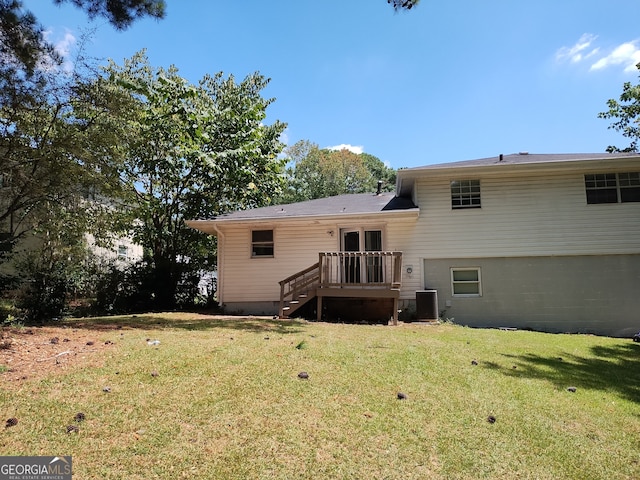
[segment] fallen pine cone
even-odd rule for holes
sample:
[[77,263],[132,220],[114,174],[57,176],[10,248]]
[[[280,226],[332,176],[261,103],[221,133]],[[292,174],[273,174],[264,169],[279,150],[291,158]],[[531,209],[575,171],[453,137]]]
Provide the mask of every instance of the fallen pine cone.
[[75,432],[75,433],[79,432],[79,428],[75,425],[68,425],[66,428],[66,432],[69,434]]
[[5,428],[8,428],[14,426],[18,424],[18,419],[13,417],[6,420]]
[[81,422],[85,420],[85,414],[81,412],[79,412],[74,416],[74,420],[77,422]]
[[309,378],[309,374],[306,372],[300,372],[298,375],[299,378],[302,379],[307,379]]

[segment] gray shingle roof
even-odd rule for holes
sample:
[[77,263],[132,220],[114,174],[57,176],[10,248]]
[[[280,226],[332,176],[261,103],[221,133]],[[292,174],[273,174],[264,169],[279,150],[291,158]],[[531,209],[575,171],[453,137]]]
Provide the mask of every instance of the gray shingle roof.
[[407,196],[410,188],[409,184],[401,182],[403,178],[408,179],[414,178],[424,171],[445,171],[449,169],[475,167],[490,167],[502,165],[554,164],[615,159],[636,158],[640,161],[640,153],[613,153],[553,154],[533,154],[522,152],[522,153],[503,155],[479,159],[429,165],[399,170],[398,175],[400,182],[400,197],[393,193],[382,193],[378,195],[370,193],[342,195],[284,205],[280,205],[233,212],[216,217],[212,220],[218,221],[267,220],[285,218],[299,218],[325,216],[345,216],[380,213],[403,210],[420,210]]
[[502,155],[479,159],[437,164],[416,167],[402,170],[407,172],[447,168],[474,167],[480,166],[530,164],[570,162],[575,161],[616,159],[635,157],[639,157],[640,153],[590,153],[550,154],[535,154],[524,152],[519,153]]
[[278,205],[233,212],[215,217],[216,221],[233,220],[264,220],[269,219],[334,215],[345,215],[371,214],[397,210],[418,209],[410,199],[396,197],[394,193],[382,193],[378,195],[370,193],[348,194],[283,205]]

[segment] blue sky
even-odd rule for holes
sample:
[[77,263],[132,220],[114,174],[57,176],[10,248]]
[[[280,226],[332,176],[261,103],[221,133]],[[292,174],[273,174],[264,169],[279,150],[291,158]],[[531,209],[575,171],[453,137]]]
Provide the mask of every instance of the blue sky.
[[83,12],[69,5],[55,6],[51,0],[24,0],[25,7],[32,10],[62,51],[72,52],[84,30],[95,28],[87,53],[98,58],[110,58],[119,63],[145,47],[152,66],[177,66],[181,75],[195,84],[205,73],[225,72],[239,80],[256,70],[272,80],[263,95],[276,98],[268,110],[267,124],[277,119],[289,124],[283,140],[288,144],[307,139],[323,147],[347,146],[376,156],[395,169],[528,151],[532,153],[576,153],[604,151],[608,145],[627,146],[628,142],[618,133],[608,129],[609,121],[597,118],[609,98],[618,98],[626,81],[637,83],[640,58],[640,3],[636,0],[424,0],[412,11],[397,13],[383,0],[167,0],[167,16],[163,21],[143,20],[121,33],[101,19],[91,23]]

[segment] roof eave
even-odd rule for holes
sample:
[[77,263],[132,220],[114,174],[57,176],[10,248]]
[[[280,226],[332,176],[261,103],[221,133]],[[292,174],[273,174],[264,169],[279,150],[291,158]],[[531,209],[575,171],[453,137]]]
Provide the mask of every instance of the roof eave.
[[596,170],[604,170],[615,165],[615,168],[623,168],[628,165],[637,168],[639,156],[629,156],[627,157],[611,157],[580,159],[560,161],[519,163],[499,162],[491,164],[450,165],[442,164],[435,166],[419,167],[398,171],[398,183],[399,187],[421,177],[450,175],[455,172],[467,174],[482,173],[486,174],[501,173],[508,171],[517,171],[522,173],[535,172],[541,173],[548,172],[570,171],[578,168],[582,170],[586,168]]
[[256,224],[302,222],[341,221],[352,219],[388,217],[394,218],[419,217],[419,207],[415,208],[372,212],[361,212],[330,214],[286,216],[278,216],[260,217],[252,218],[248,217],[238,218],[217,218],[205,220],[189,220],[185,222],[189,227],[201,230],[210,226],[212,230],[214,226],[245,224]]

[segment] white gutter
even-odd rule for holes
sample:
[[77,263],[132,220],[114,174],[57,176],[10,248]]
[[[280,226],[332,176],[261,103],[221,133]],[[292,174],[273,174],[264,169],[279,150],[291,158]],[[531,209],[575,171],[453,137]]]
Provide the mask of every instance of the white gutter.
[[418,178],[449,176],[463,174],[502,175],[505,171],[523,173],[548,173],[578,171],[601,171],[618,170],[622,168],[637,168],[639,160],[638,156],[625,156],[621,157],[576,159],[560,161],[536,162],[509,162],[506,156],[503,164],[499,161],[489,164],[472,164],[466,165],[446,164],[430,165],[409,169],[399,170],[397,174],[397,188],[401,188],[404,182],[408,182]]
[[217,268],[218,272],[217,277],[217,289],[216,294],[218,299],[218,303],[221,307],[223,304],[223,296],[224,277],[225,279],[224,270],[224,256],[221,256],[220,253],[223,249],[225,241],[224,234],[218,228],[214,223],[213,227],[216,232],[216,235],[218,239],[217,244]]
[[207,220],[190,220],[185,223],[189,226],[202,231],[207,227],[212,227],[219,233],[217,225],[221,224],[254,223],[271,223],[275,221],[300,222],[309,221],[313,222],[324,221],[333,221],[347,219],[376,218],[380,216],[403,217],[419,217],[419,208],[414,208],[372,212],[361,212],[345,213],[310,215],[272,216],[251,218],[247,217],[237,218],[222,218]]

